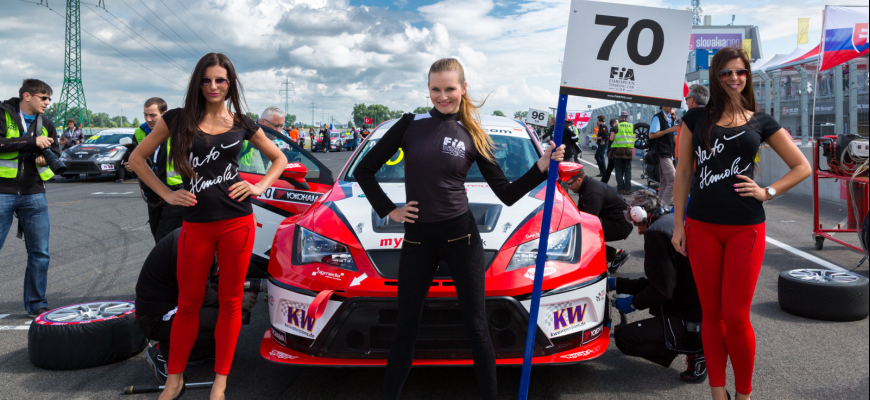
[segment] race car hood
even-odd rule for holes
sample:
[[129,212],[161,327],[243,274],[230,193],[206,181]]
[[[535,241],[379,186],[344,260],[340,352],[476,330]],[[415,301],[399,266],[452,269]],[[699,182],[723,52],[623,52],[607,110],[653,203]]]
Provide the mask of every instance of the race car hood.
[[[540,231],[540,217],[543,206],[545,183],[540,185],[510,207],[501,203],[486,183],[466,183],[469,206],[475,216],[485,250],[499,250],[506,244],[515,245],[536,239]],[[334,203],[333,209],[342,214],[359,241],[363,251],[401,249],[404,227],[386,218],[378,218],[358,184],[349,182],[340,182],[326,201]],[[405,192],[404,183],[382,183],[381,187],[394,203],[405,204]],[[551,226],[551,232],[561,229],[563,195],[557,191]],[[319,232],[328,236],[329,232]]]
[[89,160],[98,156],[110,153],[117,149],[123,154],[126,150],[124,146],[117,144],[79,144],[70,148],[65,151],[69,157],[69,159],[74,161],[81,160]]

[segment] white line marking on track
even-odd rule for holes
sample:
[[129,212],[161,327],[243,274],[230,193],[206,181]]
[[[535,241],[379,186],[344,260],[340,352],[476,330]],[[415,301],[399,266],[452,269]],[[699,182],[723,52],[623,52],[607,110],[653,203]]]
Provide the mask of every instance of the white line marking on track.
[[[842,272],[849,271],[844,268],[795,248],[770,237],[766,235],[766,241],[769,243],[800,257],[818,264],[823,267],[833,270]],[[593,167],[598,169],[597,165],[582,159],[580,161]],[[648,187],[632,180],[631,182],[636,185],[649,189]],[[784,222],[795,222],[793,221],[781,221]]]
[[25,330],[29,330],[30,325],[23,325],[21,326],[0,326],[0,331],[10,331]]
[[5,318],[9,316],[9,314],[0,314],[0,319],[1,319]]
[[779,241],[768,236],[765,237],[767,242],[776,246],[791,253],[818,264],[826,268],[837,271],[844,272],[849,271],[846,269],[812,255],[795,248]]

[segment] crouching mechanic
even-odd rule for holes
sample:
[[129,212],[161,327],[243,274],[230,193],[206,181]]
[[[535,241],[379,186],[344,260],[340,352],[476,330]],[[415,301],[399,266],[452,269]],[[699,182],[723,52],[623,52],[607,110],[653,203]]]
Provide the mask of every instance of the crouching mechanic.
[[[159,241],[151,251],[144,263],[136,285],[136,317],[145,336],[150,340],[158,341],[157,345],[147,348],[145,358],[155,376],[160,383],[165,383],[167,376],[167,367],[170,343],[170,334],[178,302],[178,286],[176,274],[177,247],[181,229],[176,229]],[[217,324],[219,307],[217,267],[213,265],[205,290],[204,302],[199,315],[199,332],[192,350],[188,364],[195,365],[215,359],[215,328]],[[242,302],[242,313],[249,313],[256,302],[258,292],[245,292]]]
[[[588,179],[582,164],[563,162],[560,167],[560,180],[565,188],[579,194],[578,207],[579,211],[597,216],[601,223],[605,242],[621,241],[627,238],[632,230],[632,225],[626,221],[623,213],[628,204],[613,187],[594,179]],[[613,273],[630,258],[630,254],[621,249],[619,250],[606,244],[605,249],[609,272]],[[569,166],[574,168],[565,168]]]
[[679,374],[683,382],[696,383],[703,382],[707,374],[700,332],[701,306],[688,258],[680,254],[670,245],[674,227],[674,215],[668,212],[667,205],[651,191],[641,190],[634,193],[631,207],[625,210],[625,218],[637,226],[638,234],[643,235],[645,252],[644,267],[645,276],[637,279],[621,278],[607,278],[608,290],[624,296],[617,296],[615,307],[626,314],[638,310],[647,309],[653,317],[619,327],[614,334],[616,346],[626,355],[640,357],[668,368],[678,354],[686,354],[687,370]]

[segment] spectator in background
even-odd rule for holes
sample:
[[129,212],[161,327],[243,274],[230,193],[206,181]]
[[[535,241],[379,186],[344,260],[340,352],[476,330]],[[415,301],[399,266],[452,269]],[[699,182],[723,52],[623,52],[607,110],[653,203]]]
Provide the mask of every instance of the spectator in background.
[[309,148],[312,152],[316,151],[316,149],[317,137],[316,139],[317,134],[313,126],[309,128],[308,135],[311,143],[310,144]]
[[609,134],[604,134],[607,139],[607,143],[606,156],[608,160],[607,165],[607,169],[603,172],[601,182],[607,184],[615,167],[615,163],[613,161],[613,156],[611,146],[613,137],[618,130],[618,119],[612,118],[609,122],[610,129]]
[[[703,85],[699,84],[690,85],[688,96],[685,98],[688,110],[696,108],[705,107],[709,98],[709,90]],[[674,166],[676,167],[678,163],[680,151],[679,144],[682,124],[680,122],[676,137],[675,156]]]
[[597,177],[602,177],[606,168],[606,153],[609,133],[609,129],[605,123],[605,116],[600,114],[597,118],[597,124],[595,128],[595,136],[597,148],[596,149],[595,158],[599,171]]
[[327,124],[324,124],[322,128],[319,132],[320,136],[320,150],[325,153],[329,152],[330,145],[330,141],[329,128]]
[[352,150],[356,150],[360,143],[361,137],[359,128],[355,127],[352,127],[352,131],[353,145]]
[[628,121],[629,115],[627,111],[620,112],[620,121],[617,127],[617,132],[611,134],[613,157],[613,161],[616,165],[615,168],[618,193],[624,195],[631,195],[631,161],[634,155],[634,144],[636,139],[634,133],[634,125]]
[[654,115],[651,121],[649,131],[650,145],[650,149],[655,155],[659,162],[659,197],[667,203],[672,202],[675,169],[673,161],[674,149],[675,145],[674,136],[678,129],[672,107],[661,107],[660,111]]
[[63,130],[62,137],[67,138],[67,146],[70,147],[74,146],[80,142],[84,139],[83,131],[77,127],[75,120],[70,118],[66,121],[68,126]]

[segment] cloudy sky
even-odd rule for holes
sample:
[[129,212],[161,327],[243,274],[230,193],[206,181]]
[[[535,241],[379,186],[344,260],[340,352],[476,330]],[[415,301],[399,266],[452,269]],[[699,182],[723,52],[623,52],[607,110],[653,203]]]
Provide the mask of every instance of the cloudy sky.
[[[94,7],[96,0],[87,0],[82,8],[82,56],[83,81],[90,110],[141,119],[142,102],[153,95],[165,98],[173,108],[180,105],[189,73],[201,55],[211,51],[227,52],[239,70],[250,110],[259,114],[267,105],[282,105],[281,84],[287,79],[294,83],[289,112],[308,123],[311,119],[310,103],[316,103],[315,120],[331,116],[342,122],[348,121],[353,103],[377,103],[408,112],[427,103],[426,72],[434,60],[449,56],[460,58],[466,69],[470,93],[478,99],[490,94],[484,113],[500,110],[510,115],[515,111],[556,105],[570,0],[419,0],[105,0],[106,10]],[[36,4],[40,0],[0,0],[4,10],[0,17],[0,48],[5,50],[0,62],[0,98],[16,97],[22,78],[35,77],[47,81],[55,89],[54,99],[59,99],[63,78],[65,0],[43,0],[51,9]],[[811,18],[810,41],[819,42],[824,2],[817,0],[732,0],[727,4],[702,1],[703,12],[712,16],[714,25],[730,24],[733,13],[737,25],[759,25],[764,55],[792,52],[796,44],[797,18]],[[684,9],[690,6],[690,0],[617,0],[621,3]],[[571,97],[569,109],[585,109],[588,103],[596,107],[608,102]],[[861,4],[864,0],[838,0],[837,4]]]

